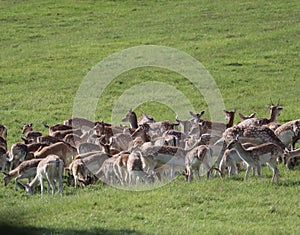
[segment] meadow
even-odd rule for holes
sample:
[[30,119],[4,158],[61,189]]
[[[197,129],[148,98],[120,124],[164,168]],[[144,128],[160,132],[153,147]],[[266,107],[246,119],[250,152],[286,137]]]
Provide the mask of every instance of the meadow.
[[[8,127],[8,145],[21,140],[21,123],[34,122],[34,129],[47,133],[42,124],[57,124],[72,116],[75,96],[84,78],[93,67],[108,56],[129,48],[142,45],[156,45],[174,48],[187,54],[200,61],[214,79],[220,92],[226,109],[235,109],[246,115],[256,111],[258,117],[265,117],[269,115],[265,107],[271,100],[285,107],[277,121],[282,122],[300,118],[299,93],[300,86],[299,71],[300,66],[299,51],[299,18],[300,6],[297,1],[264,1],[260,0],[224,1],[219,0],[149,1],[130,0],[118,1],[58,1],[19,0],[13,1],[1,0],[0,5],[0,43],[1,47],[0,74],[0,123]],[[6,188],[0,183],[0,227],[15,234],[168,234],[300,234],[300,208],[299,191],[300,179],[299,166],[290,172],[280,164],[280,185],[270,184],[271,171],[264,167],[262,181],[250,176],[248,183],[243,181],[243,171],[235,178],[194,181],[188,185],[181,176],[170,183],[152,190],[122,190],[98,184],[79,189],[65,186],[63,198],[37,195],[29,196],[21,191],[15,192],[12,183]],[[97,103],[95,119],[110,122],[113,107],[123,93],[135,85],[144,82],[158,81],[174,87],[186,96],[196,111],[209,110],[205,98],[186,78],[177,73],[160,68],[144,67],[124,72],[110,83],[102,93]],[[134,108],[138,113],[142,109],[159,120],[176,120],[174,111],[162,104],[150,101]],[[209,111],[204,118],[209,119]]]

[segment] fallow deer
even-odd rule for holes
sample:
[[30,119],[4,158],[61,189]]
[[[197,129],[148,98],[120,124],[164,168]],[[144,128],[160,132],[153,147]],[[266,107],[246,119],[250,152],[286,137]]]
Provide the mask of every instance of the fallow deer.
[[300,148],[297,149],[289,151],[287,149],[284,153],[284,163],[289,170],[295,161],[296,160],[300,158]]
[[97,172],[102,166],[105,160],[109,159],[110,156],[105,153],[101,152],[96,152],[98,153],[91,154],[85,157],[81,158],[78,157],[73,160],[68,169],[72,171],[72,174],[74,178],[75,183],[75,187],[77,186],[77,182],[79,181],[84,184],[87,184],[88,179],[87,178],[89,173],[92,176],[97,173]]
[[42,136],[42,133],[38,131],[34,131],[33,128],[33,123],[25,124],[27,123],[23,124],[22,133],[23,134],[25,135],[25,139],[29,142],[27,143],[37,142],[37,138],[40,136]]
[[34,153],[34,157],[37,158],[45,158],[49,155],[54,155],[52,154],[59,156],[63,161],[65,167],[69,166],[73,159],[77,154],[77,152],[76,148],[74,148],[66,143],[61,142],[57,142],[59,143],[56,143],[47,147],[45,147],[40,151]]
[[284,108],[278,105],[280,104],[278,104],[276,105],[272,103],[271,105],[267,105],[266,107],[270,112],[270,117],[268,118],[254,118],[256,117],[246,119],[242,121],[237,124],[239,127],[246,128],[253,125],[255,126],[270,125],[274,125],[274,122],[276,122],[276,119],[279,115],[280,117],[280,111]]
[[52,136],[53,136],[54,132],[58,131],[69,130],[73,129],[72,126],[68,125],[61,124],[57,124],[52,126],[46,125],[48,124],[43,124],[45,128],[47,128],[49,131],[49,135]]
[[29,180],[36,175],[36,171],[38,163],[42,160],[40,159],[30,159],[32,160],[28,160],[24,161],[14,169],[10,171],[7,173],[3,172],[4,186],[7,186],[11,179],[15,178],[15,189],[17,192],[18,188],[18,180],[25,178],[29,178],[27,179]]
[[77,117],[73,117],[68,119],[63,122],[64,125],[70,126],[74,129],[81,129],[83,131],[87,131],[91,129],[95,126],[95,122],[87,119],[85,118]]
[[217,161],[217,166],[219,165],[227,145],[238,136],[239,136],[239,142],[243,143],[247,143],[248,142],[253,144],[256,145],[265,143],[270,142],[278,146],[283,150],[287,147],[282,143],[282,142],[274,133],[271,129],[266,126],[262,125],[264,126],[250,126],[247,128],[236,126],[226,129],[227,130],[223,133],[223,137],[217,142],[223,142],[223,147],[221,151],[219,153]]
[[11,146],[9,154],[9,158],[8,160],[10,163],[10,170],[11,170],[18,166],[19,164],[20,163],[24,161],[28,154],[29,153],[27,145],[22,143],[16,142],[18,143],[15,143]]
[[0,137],[1,137],[6,140],[7,136],[7,129],[4,125],[0,124]]
[[177,115],[175,119],[181,126],[182,127],[182,131],[186,134],[189,134],[191,130],[193,125],[199,123],[201,119],[200,118],[204,115],[205,111],[202,111],[198,113],[194,113],[191,111],[189,112],[192,117],[191,119],[187,120],[180,120]]
[[270,167],[273,172],[272,182],[277,181],[275,182],[279,183],[279,171],[277,167],[277,159],[282,157],[283,153],[283,149],[277,145],[273,143],[268,142],[263,144],[245,149],[239,141],[239,138],[234,138],[229,144],[227,148],[230,149],[235,148],[241,159],[242,158],[247,166],[246,173],[244,179],[246,181],[252,167],[256,168],[258,175],[260,179],[262,178],[261,171],[261,165],[265,163]]
[[296,120],[294,120],[287,122],[283,124],[275,130],[275,134],[285,145],[288,149],[290,149],[294,148],[296,143],[300,138],[300,119]]
[[129,154],[127,162],[128,179],[128,183],[131,185],[133,184],[137,184],[141,181],[143,181],[149,183],[150,183],[152,179],[150,175],[143,170],[143,164],[139,153],[135,151],[133,151],[133,152]]
[[[52,191],[52,197],[54,197],[55,191],[55,183],[58,182],[60,195],[62,198],[63,188],[62,176],[63,174],[63,162],[60,158],[59,156],[51,154],[52,155],[49,155],[38,163],[36,171],[36,175],[34,179],[28,184],[19,183],[24,186],[27,193],[31,195],[34,193],[35,187],[39,181],[40,183],[41,191],[41,195],[43,195],[44,191],[44,179],[48,180],[48,185],[51,187]],[[48,193],[49,195],[49,190],[50,188],[48,186]]]
[[199,146],[194,148],[186,154],[185,159],[186,173],[187,181],[190,182],[192,181],[193,172],[194,170],[198,171],[198,177],[200,180],[200,168],[201,164],[206,170],[206,172],[207,180],[210,176],[213,164],[213,160],[212,153],[211,149],[207,146],[205,145],[201,145]]

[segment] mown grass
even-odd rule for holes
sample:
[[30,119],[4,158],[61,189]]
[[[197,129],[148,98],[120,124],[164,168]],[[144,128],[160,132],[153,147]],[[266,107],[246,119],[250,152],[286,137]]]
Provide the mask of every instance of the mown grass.
[[[0,1],[1,54],[0,67],[0,100],[1,123],[8,127],[8,145],[20,140],[22,122],[33,122],[36,129],[47,133],[41,123],[55,124],[69,118],[72,114],[74,97],[83,79],[93,66],[111,54],[137,45],[161,45],[175,48],[189,54],[201,62],[215,79],[227,109],[237,108],[238,112],[249,114],[255,111],[260,118],[269,115],[264,107],[272,98],[274,102],[280,101],[284,108],[278,120],[282,122],[299,118],[299,37],[299,5],[297,1],[209,1],[205,0],[165,1],[61,1],[17,1]],[[36,195],[30,197],[21,192],[14,192],[12,183],[7,189],[0,185],[1,217],[3,228],[12,229],[9,225],[18,226],[13,232],[48,234],[98,234],[102,233],[111,234],[218,234],[222,233],[241,234],[299,234],[299,168],[289,172],[281,166],[281,185],[270,185],[271,172],[265,169],[262,183],[256,178],[250,178],[249,182],[242,182],[243,172],[235,179],[215,179],[187,184],[180,178],[158,189],[141,192],[119,190],[111,187],[104,187],[98,184],[79,191],[66,186],[62,199]],[[135,84],[154,80],[170,84],[187,96],[196,110],[208,110],[205,100],[187,79],[173,72],[158,68],[139,68],[122,74],[112,82],[99,99],[96,117],[109,122],[114,104],[123,93]],[[165,119],[174,120],[174,112],[163,105],[149,102],[139,107],[159,120]],[[209,113],[204,117],[209,118]]]

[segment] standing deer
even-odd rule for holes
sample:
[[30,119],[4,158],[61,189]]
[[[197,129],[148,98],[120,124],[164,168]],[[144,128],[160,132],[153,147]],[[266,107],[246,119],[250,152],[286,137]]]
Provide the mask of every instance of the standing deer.
[[245,149],[239,141],[239,138],[236,138],[230,142],[227,148],[230,149],[236,149],[236,150],[239,155],[244,161],[246,163],[247,167],[246,173],[244,178],[245,182],[248,178],[249,172],[250,174],[251,167],[253,167],[257,168],[257,172],[260,179],[262,178],[261,171],[261,165],[265,163],[270,167],[273,172],[272,182],[277,181],[275,182],[279,183],[279,171],[277,167],[277,160],[278,158],[282,158],[283,153],[283,149],[275,144],[273,143],[266,143],[256,146]]
[[36,175],[34,179],[28,184],[19,183],[25,187],[26,192],[31,195],[34,193],[35,187],[36,186],[38,182],[40,182],[41,188],[41,195],[43,195],[44,191],[44,180],[45,178],[48,182],[49,187],[48,188],[48,195],[51,187],[52,191],[52,197],[54,197],[55,191],[55,183],[58,182],[60,196],[62,196],[63,190],[62,173],[63,175],[63,163],[61,159],[56,155],[51,155],[46,156],[46,158],[41,160],[37,166]]

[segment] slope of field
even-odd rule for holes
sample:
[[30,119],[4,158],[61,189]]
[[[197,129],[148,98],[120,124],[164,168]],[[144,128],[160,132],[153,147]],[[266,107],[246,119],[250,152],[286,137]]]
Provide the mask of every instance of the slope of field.
[[[300,6],[297,1],[222,1],[194,0],[174,1],[71,1],[5,0],[0,2],[0,49],[0,123],[8,126],[8,145],[20,140],[22,123],[33,122],[35,129],[47,134],[42,123],[56,124],[72,116],[74,99],[83,79],[96,64],[114,53],[139,45],[159,45],[177,49],[190,55],[202,63],[214,79],[221,93],[225,107],[246,114],[256,112],[260,118],[268,115],[265,105],[270,104],[270,98],[285,107],[277,121],[282,122],[300,118],[299,77],[299,18]],[[300,178],[299,168],[289,172],[280,165],[281,184],[277,186],[270,184],[271,171],[264,167],[262,182],[251,176],[249,182],[242,182],[243,172],[235,179],[216,179],[186,184],[181,177],[161,188],[142,192],[124,191],[98,184],[77,190],[66,186],[63,198],[40,197],[39,193],[29,198],[24,192],[15,192],[12,182],[8,188],[0,187],[1,215],[2,226],[20,233],[55,234],[187,234],[218,234],[222,233],[243,234],[298,234],[300,230],[299,186]],[[205,99],[185,77],[166,69],[146,67],[125,72],[112,81],[102,94],[97,105],[96,119],[111,122],[111,110],[122,94],[135,85],[145,82],[158,81],[174,87],[188,97],[196,111],[208,110]],[[174,121],[176,114],[165,105],[149,102],[136,107],[138,113],[141,108],[158,120],[168,119]],[[207,111],[204,118],[210,118]]]

